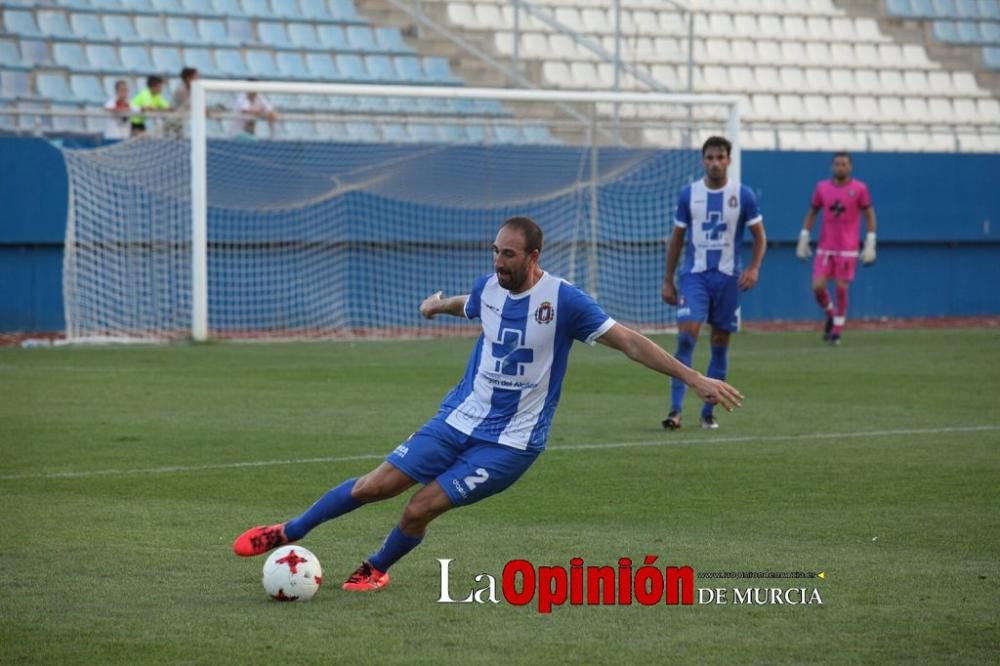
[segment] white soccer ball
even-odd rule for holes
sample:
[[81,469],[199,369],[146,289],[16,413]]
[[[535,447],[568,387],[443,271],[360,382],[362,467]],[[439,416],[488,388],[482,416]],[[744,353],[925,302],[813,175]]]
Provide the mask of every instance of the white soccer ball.
[[265,591],[274,599],[280,601],[307,601],[315,595],[322,582],[322,571],[320,563],[314,554],[301,546],[287,545],[274,550],[264,564],[262,580]]

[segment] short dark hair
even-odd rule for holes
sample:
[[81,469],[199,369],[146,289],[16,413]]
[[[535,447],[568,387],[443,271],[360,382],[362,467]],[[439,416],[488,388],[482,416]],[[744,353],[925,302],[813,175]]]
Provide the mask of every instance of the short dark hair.
[[164,81],[163,77],[156,75],[149,75],[146,81],[149,88],[159,84],[162,84]]
[[833,154],[832,160],[835,160],[840,157],[843,157],[847,159],[849,163],[852,163],[852,158],[849,152],[845,151],[839,151]]
[[114,85],[114,89],[117,91],[118,88],[123,85],[127,87],[128,85],[128,81],[124,79],[119,79],[115,81]]
[[525,251],[527,255],[536,250],[541,251],[543,244],[543,232],[540,226],[530,218],[525,216],[516,216],[508,219],[501,225],[501,228],[509,227],[520,231],[525,240]]
[[198,69],[191,67],[184,67],[180,73],[180,78],[185,81],[198,74]]
[[732,143],[722,136],[711,136],[704,143],[702,149],[703,157],[709,148],[722,148],[725,152],[727,156],[731,156]]

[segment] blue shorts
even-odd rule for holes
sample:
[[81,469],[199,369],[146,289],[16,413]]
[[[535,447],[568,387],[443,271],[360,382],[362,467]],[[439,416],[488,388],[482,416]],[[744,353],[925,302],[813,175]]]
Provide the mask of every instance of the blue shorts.
[[734,332],[739,330],[740,318],[738,277],[727,275],[716,270],[697,273],[689,273],[680,276],[677,315],[678,322],[708,322],[712,327],[723,331]]
[[540,450],[521,450],[471,437],[450,426],[441,418],[435,417],[387,456],[385,460],[411,478],[424,485],[436,479],[455,507],[472,504],[504,490],[516,481],[532,464],[541,452]]

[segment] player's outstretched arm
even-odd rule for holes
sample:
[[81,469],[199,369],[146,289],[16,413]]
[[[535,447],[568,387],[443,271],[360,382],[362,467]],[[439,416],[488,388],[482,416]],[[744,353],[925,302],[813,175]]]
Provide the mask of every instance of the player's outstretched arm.
[[439,290],[426,298],[420,305],[420,312],[425,318],[432,319],[438,314],[447,314],[459,317],[465,317],[465,304],[469,295],[463,295],[443,298],[443,291]]
[[629,358],[653,370],[680,379],[697,392],[702,401],[721,405],[729,411],[741,406],[743,395],[734,387],[722,381],[709,378],[683,364],[645,336],[623,325],[617,323],[597,340],[598,342],[622,352]]
[[680,227],[675,226],[667,249],[665,276],[662,289],[662,297],[665,302],[674,306],[678,305],[676,286],[674,281],[677,266],[684,242],[685,229]]

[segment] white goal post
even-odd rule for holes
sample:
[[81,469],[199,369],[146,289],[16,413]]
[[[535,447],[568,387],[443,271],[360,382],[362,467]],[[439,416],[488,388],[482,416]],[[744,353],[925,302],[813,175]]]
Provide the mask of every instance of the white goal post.
[[[64,290],[68,339],[156,340],[370,338],[468,334],[473,328],[450,318],[422,321],[416,309],[424,292],[462,293],[476,276],[491,271],[490,244],[498,224],[511,215],[530,215],[545,228],[545,267],[596,295],[615,319],[651,331],[671,328],[674,312],[658,299],[665,252],[679,188],[701,176],[700,146],[709,135],[724,134],[733,144],[730,178],[740,178],[740,98],[722,95],[538,90],[195,79],[192,86],[190,116],[167,132],[92,150],[65,150],[70,196],[64,264]],[[237,113],[236,97],[250,93],[269,99],[278,118]]]

